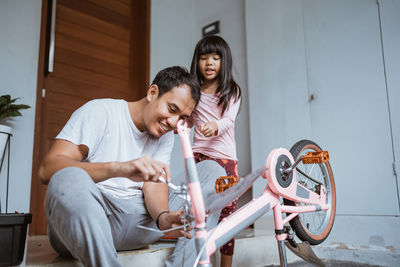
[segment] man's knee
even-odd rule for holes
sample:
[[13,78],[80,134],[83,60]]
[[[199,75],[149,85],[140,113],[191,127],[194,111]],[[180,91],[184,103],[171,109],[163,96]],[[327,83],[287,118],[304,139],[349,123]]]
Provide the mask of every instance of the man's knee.
[[46,209],[50,210],[56,207],[61,208],[67,212],[73,212],[85,209],[85,206],[90,204],[93,197],[93,191],[97,189],[95,184],[87,172],[80,168],[74,167],[69,167],[58,171],[52,176],[47,190],[46,201]]
[[206,160],[197,164],[197,169],[199,173],[199,179],[202,187],[203,197],[206,198],[211,195],[216,193],[215,192],[215,180],[222,176],[226,176],[226,172],[224,168],[219,165],[218,163],[212,160]]
[[219,165],[216,161],[212,160],[205,160],[203,161],[202,161],[197,164],[197,168],[199,171],[200,172],[207,176],[214,177],[215,179],[220,177],[222,176],[226,176],[226,172],[224,168]]
[[58,171],[54,174],[50,180],[48,187],[48,194],[63,194],[67,192],[76,192],[76,190],[85,190],[86,185],[89,185],[94,183],[87,172],[81,168],[75,167],[68,167]]

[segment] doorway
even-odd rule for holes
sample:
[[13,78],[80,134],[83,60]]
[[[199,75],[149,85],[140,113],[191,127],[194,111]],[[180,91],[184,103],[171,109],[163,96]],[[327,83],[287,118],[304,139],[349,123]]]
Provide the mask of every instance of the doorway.
[[150,14],[150,1],[118,0],[109,1],[95,0],[43,0],[39,60],[36,112],[34,154],[32,170],[31,201],[31,211],[34,220],[30,226],[30,235],[41,235],[46,233],[47,224],[44,209],[44,205],[47,187],[41,184],[37,175],[40,163],[54,141],[55,137],[65,124],[71,115],[73,111],[91,99],[102,98],[116,98],[131,101],[139,99],[144,96],[149,84]]

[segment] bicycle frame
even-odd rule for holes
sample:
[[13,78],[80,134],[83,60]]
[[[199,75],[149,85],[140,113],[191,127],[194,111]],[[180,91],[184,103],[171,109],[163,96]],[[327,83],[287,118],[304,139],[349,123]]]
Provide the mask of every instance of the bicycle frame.
[[[216,250],[269,211],[273,210],[276,238],[278,245],[280,255],[281,265],[286,267],[286,257],[284,241],[288,238],[288,233],[285,232],[283,226],[300,213],[328,210],[331,204],[326,203],[326,189],[321,185],[320,195],[311,191],[304,187],[296,181],[296,169],[293,170],[290,184],[282,186],[276,176],[280,166],[276,165],[279,161],[280,157],[287,157],[293,166],[294,160],[288,149],[280,148],[272,150],[267,158],[266,166],[261,169],[263,177],[267,179],[268,183],[262,195],[254,199],[220,222],[217,226],[210,230],[206,229],[206,212],[200,184],[194,159],[189,137],[190,131],[184,122],[180,121],[178,124],[178,132],[180,136],[185,164],[186,175],[195,223],[195,236],[197,253],[200,254],[199,266],[211,266],[210,261],[210,257]],[[280,196],[299,203],[309,204],[306,206],[289,206],[280,204]],[[283,213],[291,213],[287,217],[283,218]]]

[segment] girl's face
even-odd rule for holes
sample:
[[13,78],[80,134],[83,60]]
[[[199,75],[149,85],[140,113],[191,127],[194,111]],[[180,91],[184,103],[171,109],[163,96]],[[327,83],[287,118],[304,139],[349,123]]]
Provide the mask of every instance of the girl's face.
[[204,54],[200,55],[199,61],[198,62],[198,66],[200,73],[204,79],[209,81],[211,80],[218,79],[221,68],[221,58],[217,53],[213,52],[213,53]]

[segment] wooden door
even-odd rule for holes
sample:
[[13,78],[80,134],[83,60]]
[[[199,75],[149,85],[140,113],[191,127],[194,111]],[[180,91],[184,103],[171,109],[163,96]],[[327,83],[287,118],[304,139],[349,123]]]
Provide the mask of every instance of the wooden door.
[[[46,225],[44,209],[46,187],[40,183],[37,174],[40,162],[54,141],[54,138],[66,123],[73,111],[91,99],[102,98],[121,98],[129,101],[136,100],[144,96],[148,86],[149,70],[149,32],[150,0],[56,0],[43,0],[42,11],[42,22],[37,95],[34,154],[32,173],[31,200],[31,211],[34,220],[30,226],[30,235],[46,234]],[[53,72],[48,72],[51,28],[51,19],[54,12],[51,6],[56,3],[54,39],[54,51]]]

